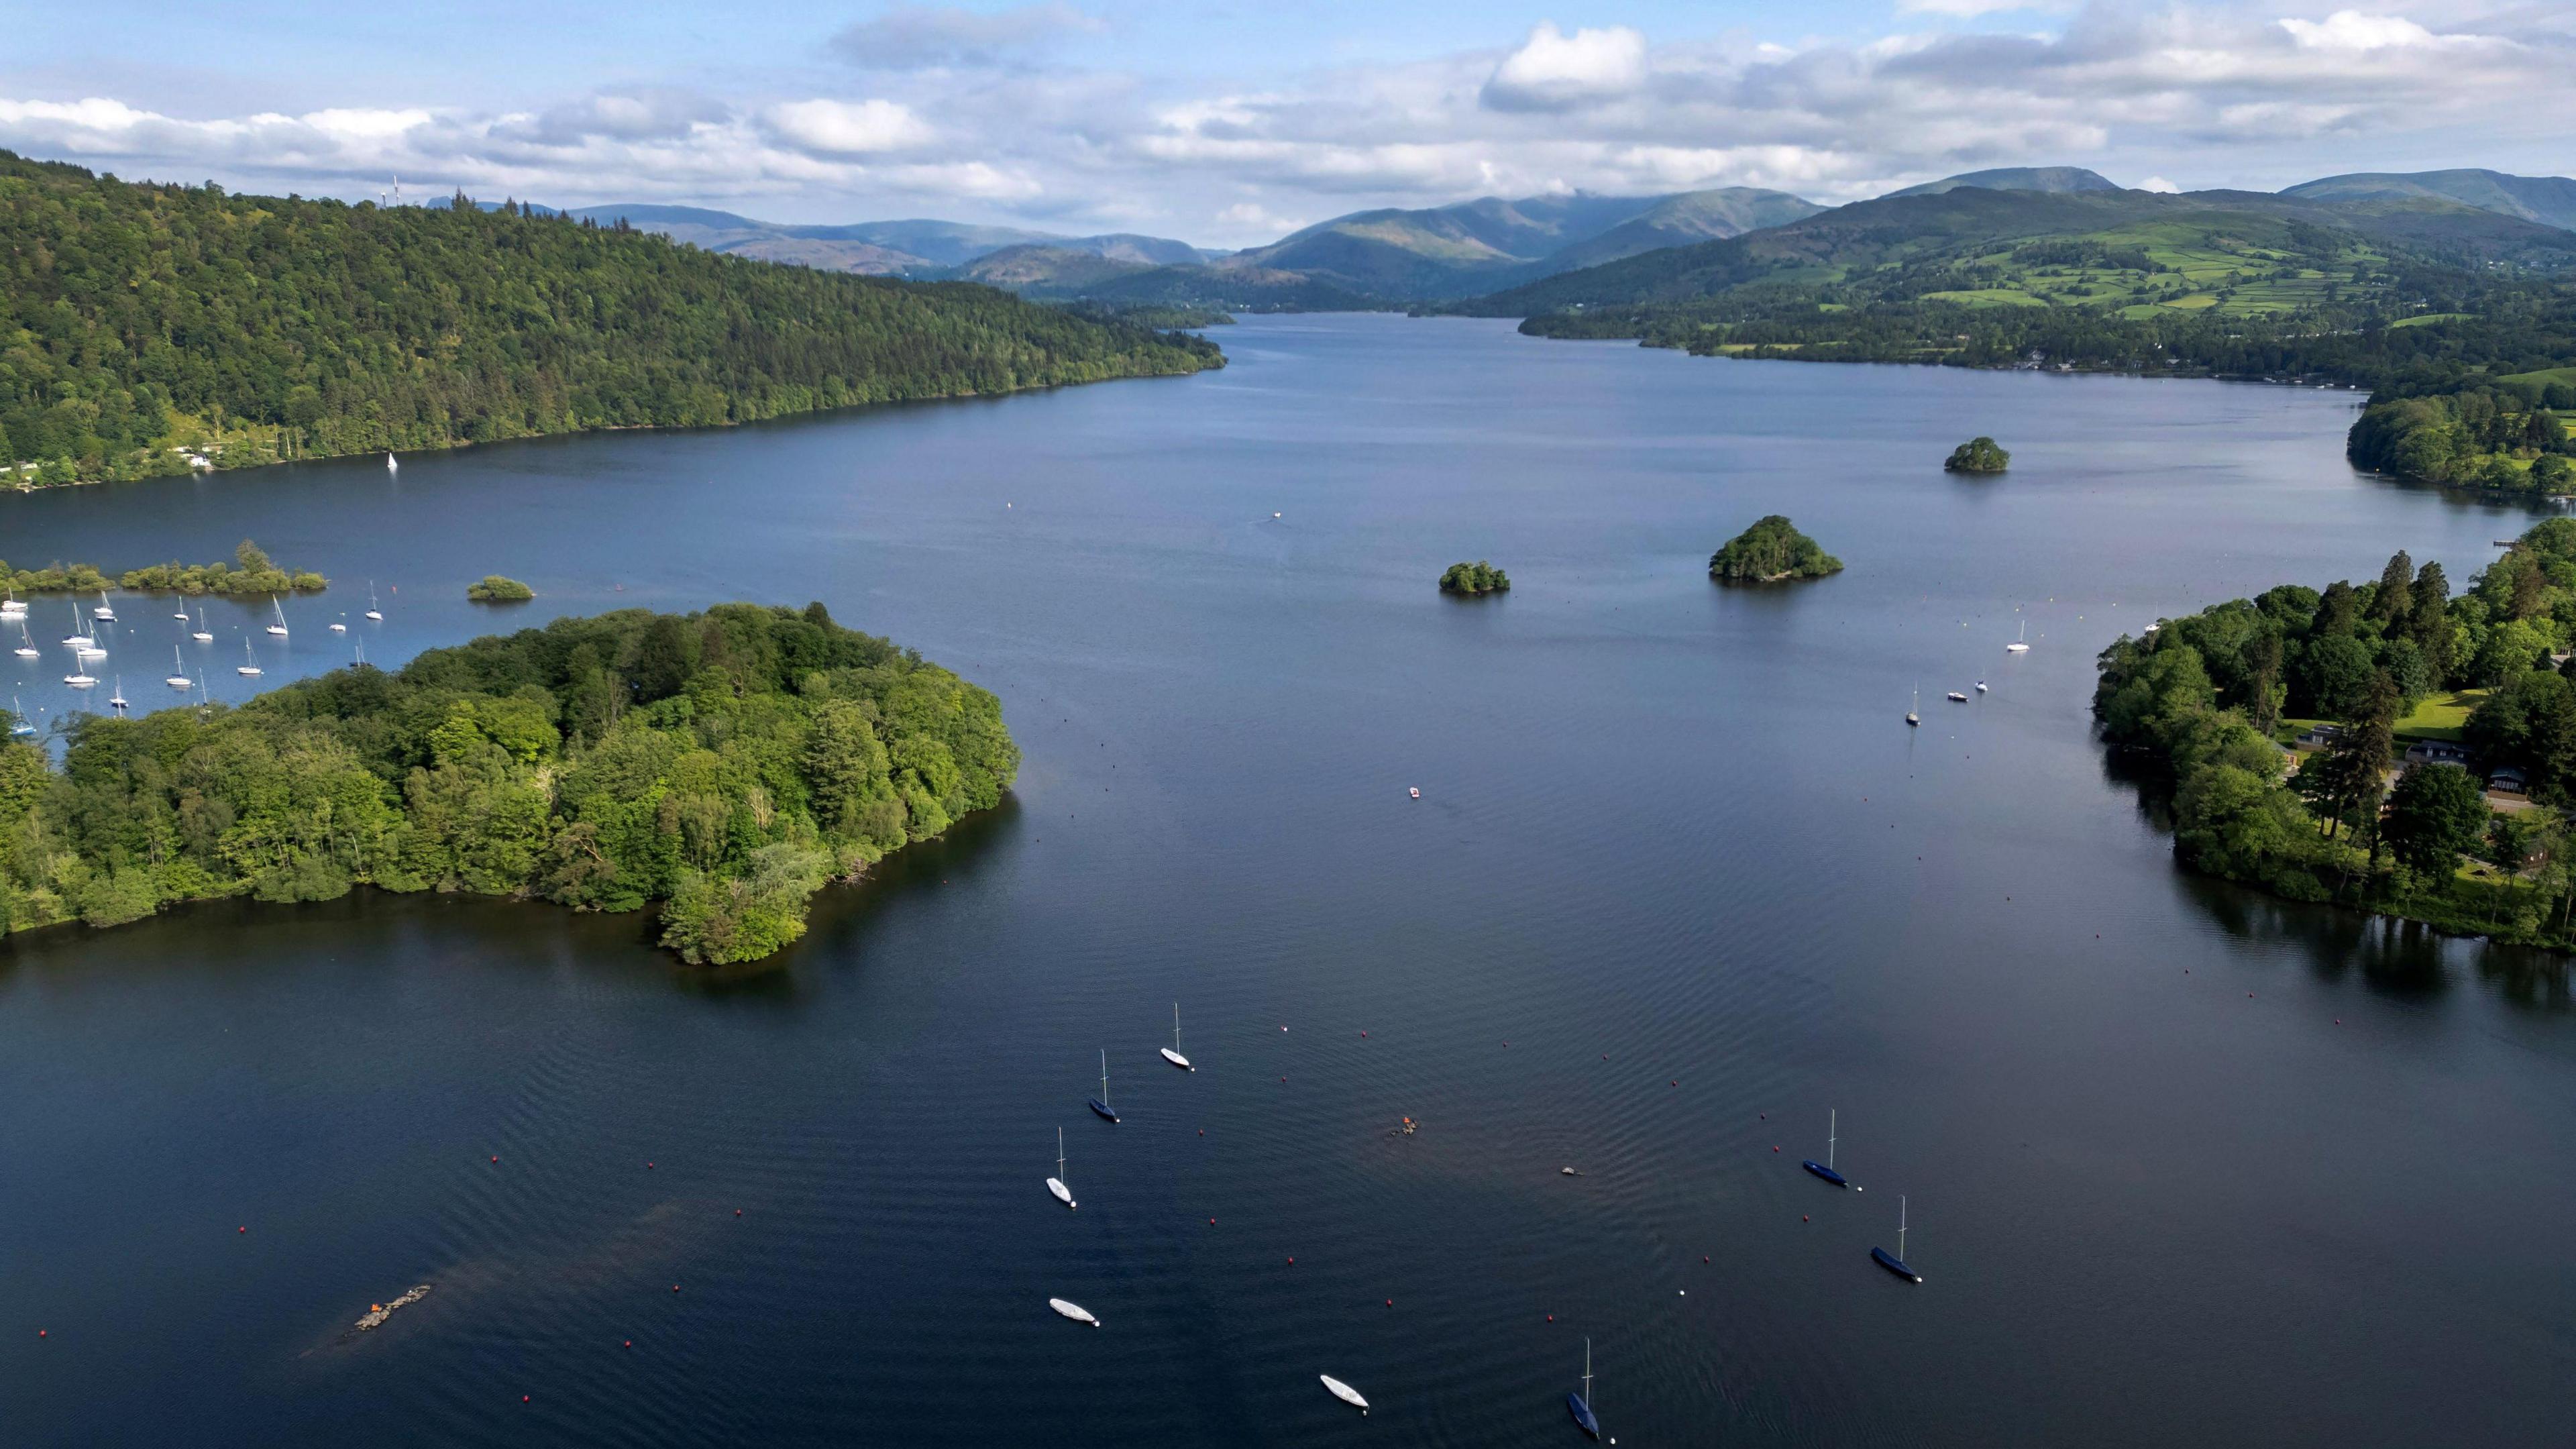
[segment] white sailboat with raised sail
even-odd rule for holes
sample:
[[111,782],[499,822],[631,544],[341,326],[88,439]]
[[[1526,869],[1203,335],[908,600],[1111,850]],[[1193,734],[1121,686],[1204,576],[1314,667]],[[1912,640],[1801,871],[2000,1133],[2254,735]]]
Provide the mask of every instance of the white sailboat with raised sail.
[[1065,1160],[1062,1130],[1059,1126],[1059,1173],[1045,1181],[1051,1195],[1069,1209],[1075,1209],[1077,1205],[1064,1178]]
[[1174,1042],[1172,1047],[1161,1049],[1162,1057],[1177,1068],[1194,1072],[1195,1068],[1186,1056],[1179,1051],[1180,1041],[1180,1029],[1178,1005],[1174,1002]]

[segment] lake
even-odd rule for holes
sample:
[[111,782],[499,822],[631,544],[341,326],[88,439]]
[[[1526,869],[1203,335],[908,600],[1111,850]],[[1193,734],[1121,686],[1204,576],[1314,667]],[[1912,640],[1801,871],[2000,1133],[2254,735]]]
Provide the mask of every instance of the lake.
[[[2563,962],[2268,899],[2179,873],[2146,792],[2089,735],[2093,656],[2122,631],[2280,582],[2371,578],[2399,547],[2465,581],[2532,515],[2355,475],[2340,453],[2356,394],[2201,382],[1743,362],[1519,337],[1504,323],[1322,315],[1244,320],[1221,373],[684,434],[626,433],[0,499],[0,558],[106,563],[227,557],[241,537],[334,580],[274,650],[252,607],[216,602],[203,651],[149,598],[127,599],[106,674],[151,702],[173,643],[227,700],[245,638],[280,679],[605,607],[815,600],[996,690],[1028,759],[1006,805],[818,900],[811,934],[757,980],[706,983],[652,949],[650,922],[478,898],[372,895],[295,909],[231,903],[0,943],[0,1405],[10,1443],[625,1445],[1563,1444],[1588,1336],[1604,1428],[1627,1444],[2551,1443],[2576,1355],[2576,1275],[2562,1244],[2576,1177],[2576,1023]],[[1713,587],[1707,555],[1770,512],[1788,513],[1849,569],[1792,589]],[[47,724],[69,706],[52,598],[34,613],[47,658],[8,686]],[[1509,569],[1507,597],[1445,599],[1433,581],[1462,558]],[[1985,432],[2014,452],[2001,478],[1945,476],[1950,447]],[[497,610],[461,598],[485,572],[527,579],[538,601]],[[1847,1194],[1801,1173],[1834,1113]],[[356,1316],[419,1282],[434,1293],[352,1342]],[[1904,1199],[1917,1287],[1879,1271]],[[1078,1212],[1047,1198],[1061,1126]],[[1176,1001],[1194,1074],[1161,1062]],[[1366,1420],[1324,1394],[1326,1372],[1373,1399]],[[1119,1125],[1089,1115],[1104,1050]],[[1099,1332],[1051,1315],[1050,1295],[1087,1305]]]

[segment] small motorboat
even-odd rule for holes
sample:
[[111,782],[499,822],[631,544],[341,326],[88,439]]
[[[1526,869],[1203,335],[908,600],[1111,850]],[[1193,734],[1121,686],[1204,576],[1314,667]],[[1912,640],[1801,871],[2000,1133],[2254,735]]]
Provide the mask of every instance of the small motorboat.
[[1186,1056],[1179,1051],[1180,1041],[1180,1029],[1177,1003],[1175,1003],[1174,1014],[1175,1025],[1173,1046],[1161,1049],[1160,1054],[1169,1063],[1180,1069],[1194,1072],[1195,1068]]
[[1989,688],[1985,681],[1979,679],[1975,686],[1976,692],[1981,693],[1989,692]]
[[1097,1328],[1101,1326],[1100,1321],[1092,1313],[1078,1305],[1060,1298],[1049,1298],[1049,1306],[1062,1317]]
[[1334,1397],[1345,1403],[1357,1407],[1365,1416],[1369,1409],[1368,1401],[1357,1391],[1347,1384],[1329,1375],[1319,1375],[1320,1381]]
[[1953,690],[1948,692],[1946,696],[1950,702],[1968,702],[1969,696],[1965,693]]
[[1104,1048],[1102,1057],[1101,1095],[1088,1100],[1088,1105],[1098,1116],[1112,1123],[1116,1123],[1120,1120],[1116,1112],[1107,1102],[1108,1093]]
[[1409,787],[1408,793],[1410,798],[1417,800],[1421,798],[1421,793],[1419,787]]

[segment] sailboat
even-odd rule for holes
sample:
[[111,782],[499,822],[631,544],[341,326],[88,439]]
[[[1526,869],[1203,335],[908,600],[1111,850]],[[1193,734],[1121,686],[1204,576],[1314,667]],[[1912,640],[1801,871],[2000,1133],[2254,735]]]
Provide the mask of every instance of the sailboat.
[[266,627],[266,632],[272,635],[282,637],[288,635],[289,631],[282,610],[282,603],[273,597],[272,602],[275,613],[275,621]]
[[1174,1043],[1172,1047],[1161,1049],[1162,1057],[1176,1067],[1185,1070],[1194,1072],[1194,1068],[1187,1057],[1178,1050],[1180,1043],[1180,1030],[1177,1001],[1174,1005]]
[[76,664],[74,672],[65,676],[62,682],[71,687],[84,689],[92,687],[98,682],[94,677],[89,675]]
[[12,722],[9,733],[14,737],[30,737],[36,734],[36,729],[26,718],[23,713],[23,707],[13,693],[11,714]]
[[1900,1222],[1899,1247],[1896,1253],[1891,1254],[1883,1248],[1873,1247],[1871,1251],[1873,1260],[1897,1276],[1918,1284],[1923,1281],[1922,1275],[1912,1269],[1904,1259],[1906,1226],[1906,1199],[1900,1195]]
[[2026,619],[2021,622],[2019,634],[2016,641],[2006,646],[2008,653],[2027,653],[2030,647],[2026,641],[2026,633],[2027,623]]
[[1822,1165],[1812,1159],[1801,1162],[1804,1169],[1821,1179],[1837,1187],[1850,1187],[1848,1181],[1832,1166],[1838,1132],[1838,1113],[1833,1109],[1829,1109],[1829,1130],[1828,1157]]
[[248,677],[261,676],[262,670],[256,661],[256,657],[250,641],[245,637],[246,663],[236,669],[237,674]]
[[129,708],[129,701],[122,695],[121,686],[121,674],[115,680],[113,691],[108,702],[113,709],[121,711]]
[[191,637],[198,642],[210,642],[214,637],[206,625],[203,606],[198,610],[197,629],[193,632]]
[[1107,1102],[1108,1092],[1104,1048],[1102,1057],[1101,1095],[1090,1099],[1088,1105],[1099,1116],[1112,1123],[1119,1122],[1119,1117]]
[[192,681],[184,672],[184,665],[181,660],[179,647],[174,645],[174,669],[172,675],[165,678],[165,684],[174,689],[186,690],[192,688]]
[[348,627],[344,620],[334,620],[327,626],[331,632],[346,633]]
[[26,602],[15,599],[13,590],[7,592],[4,597],[0,597],[0,618],[5,618],[23,616],[27,610]]
[[1334,1397],[1345,1403],[1359,1408],[1364,1416],[1369,1412],[1369,1402],[1357,1391],[1347,1384],[1329,1375],[1319,1375],[1320,1381]]
[[354,666],[360,668],[368,667],[363,653],[363,638],[355,641],[356,648]]
[[1583,1390],[1579,1393],[1568,1393],[1567,1404],[1570,1415],[1581,1430],[1594,1440],[1601,1439],[1601,1430],[1596,1414],[1590,1403],[1593,1374],[1591,1370],[1589,1340],[1587,1336]]
[[391,451],[387,451],[385,455],[386,466],[389,472],[398,471],[398,464],[395,456]]
[[116,620],[116,615],[103,590],[99,594],[101,602],[92,612],[94,618],[101,621],[112,622]]
[[375,621],[381,621],[384,617],[378,606],[374,583],[370,580],[370,601],[368,609],[364,613],[365,618]]
[[21,645],[14,651],[18,657],[28,659],[40,658],[40,651],[33,645],[24,621],[24,616],[20,614],[19,619],[21,631]]
[[173,616],[174,620],[185,623],[189,618],[187,611],[183,607],[173,612]]
[[1087,1310],[1076,1304],[1060,1298],[1050,1298],[1049,1306],[1062,1317],[1097,1328],[1101,1326],[1099,1320]]
[[1070,1209],[1076,1209],[1077,1205],[1064,1179],[1065,1161],[1062,1130],[1059,1126],[1059,1175],[1046,1179],[1046,1185],[1050,1193]]
[[1968,702],[1968,694],[1954,690],[1947,692],[1947,699],[1951,702]]
[[76,603],[74,607],[76,632],[61,641],[64,646],[76,648],[94,641],[81,623]]
[[1906,723],[1910,726],[1919,726],[1919,685],[1914,691],[1913,698],[1905,717]]
[[1989,692],[1989,688],[1985,681],[1981,679],[1976,682],[1975,688],[1978,693],[1982,693]]

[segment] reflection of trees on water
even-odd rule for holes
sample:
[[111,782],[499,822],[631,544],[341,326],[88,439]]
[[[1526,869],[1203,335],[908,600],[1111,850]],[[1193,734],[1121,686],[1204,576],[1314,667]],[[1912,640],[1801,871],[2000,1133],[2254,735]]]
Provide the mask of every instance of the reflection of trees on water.
[[[2253,944],[2296,947],[2305,953],[2312,973],[2329,982],[2355,977],[2375,991],[2396,997],[2431,998],[2447,990],[2463,971],[2472,970],[2510,1003],[2563,1011],[2571,1006],[2571,958],[2555,952],[2445,934],[2426,924],[2346,907],[2290,901],[2244,885],[2188,870],[2177,861],[2172,868],[2183,891],[2230,937]],[[2132,790],[2140,819],[2166,838],[2172,835],[2171,784],[2151,752],[2106,746],[2103,761],[2103,779]]]

